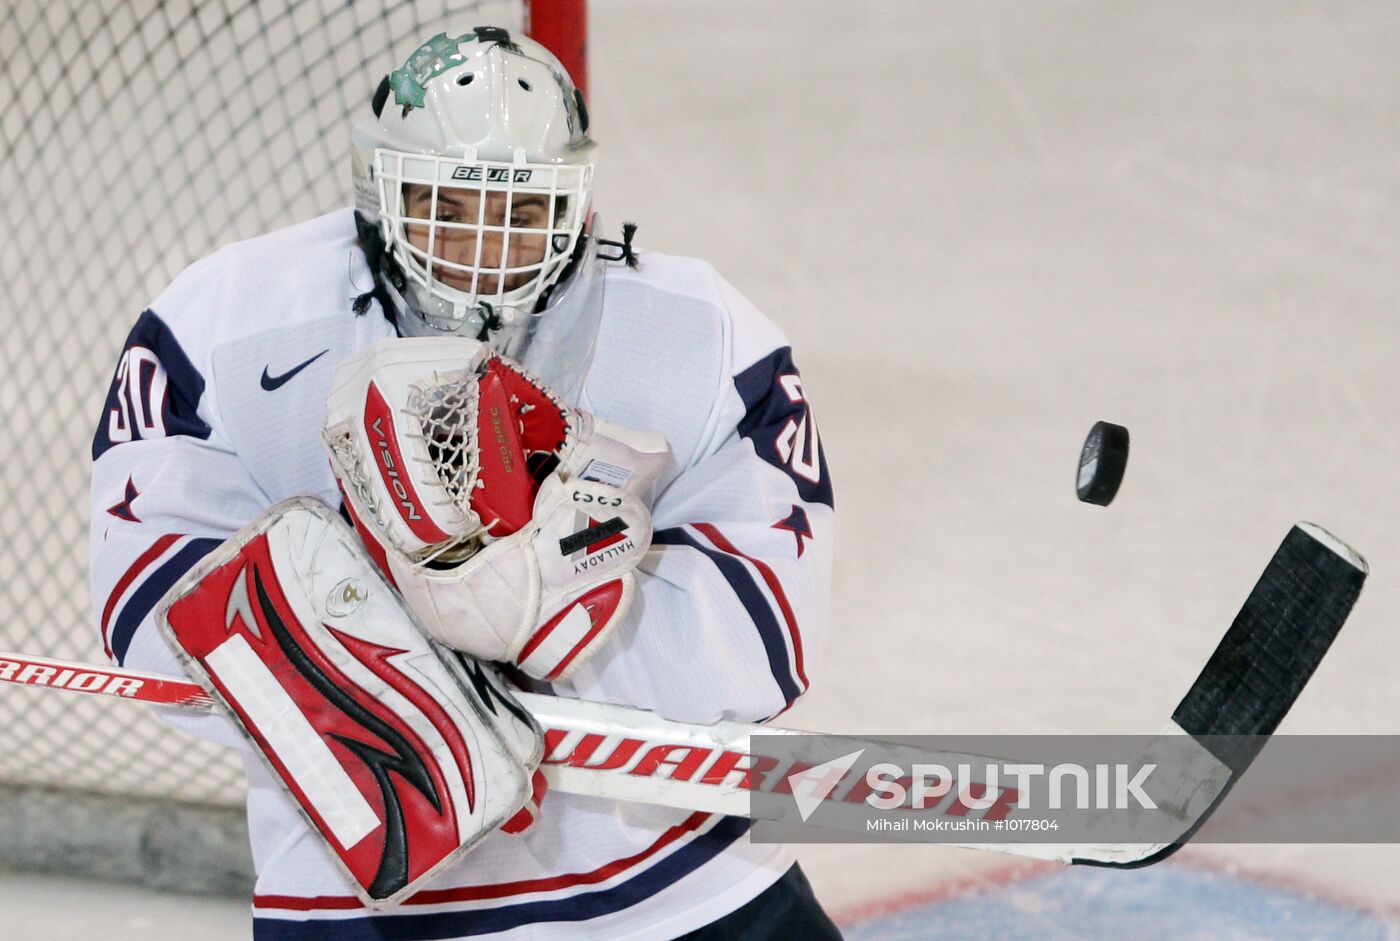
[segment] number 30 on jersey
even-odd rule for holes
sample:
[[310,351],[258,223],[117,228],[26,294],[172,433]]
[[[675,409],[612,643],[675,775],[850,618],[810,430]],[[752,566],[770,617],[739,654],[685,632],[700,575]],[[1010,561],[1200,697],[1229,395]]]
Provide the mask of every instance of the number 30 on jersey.
[[109,409],[107,417],[107,436],[113,444],[139,438],[146,439],[166,436],[162,413],[168,389],[167,373],[154,352],[142,346],[129,346],[120,358],[114,382],[116,386],[116,404]]
[[197,414],[206,383],[165,323],[148,309],[132,329],[121,352],[93,443],[94,461],[111,447],[122,443],[181,435],[205,439],[209,438],[210,428]]

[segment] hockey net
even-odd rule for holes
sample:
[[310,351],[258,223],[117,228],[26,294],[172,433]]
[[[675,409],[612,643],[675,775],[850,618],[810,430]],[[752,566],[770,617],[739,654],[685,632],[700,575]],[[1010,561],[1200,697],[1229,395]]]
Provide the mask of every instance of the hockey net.
[[[0,317],[0,416],[5,428],[4,539],[0,541],[0,649],[79,660],[104,658],[87,591],[87,504],[91,437],[123,338],[144,306],[181,268],[219,246],[349,204],[348,134],[353,115],[363,114],[381,75],[433,33],[487,24],[530,31],[581,73],[583,0],[262,0],[10,0],[0,18],[0,165],[5,176],[0,198],[10,242],[0,254]],[[12,794],[44,788],[57,812],[50,788],[228,807],[242,801],[242,768],[231,753],[175,733],[142,708],[11,686],[0,690],[0,788],[0,824],[23,813]]]

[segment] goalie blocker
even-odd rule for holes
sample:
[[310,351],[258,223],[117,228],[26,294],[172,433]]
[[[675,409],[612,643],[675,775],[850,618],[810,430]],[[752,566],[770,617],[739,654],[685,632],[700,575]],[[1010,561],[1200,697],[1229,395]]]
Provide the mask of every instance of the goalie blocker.
[[176,584],[157,609],[157,622],[190,672],[228,712],[334,854],[367,904],[382,908],[397,903],[495,827],[527,824],[534,811],[521,809],[544,784],[535,774],[542,752],[541,729],[485,668],[474,665],[471,677],[459,659],[429,641],[366,555],[356,536],[331,509],[313,498],[296,498],[279,504],[206,557]]

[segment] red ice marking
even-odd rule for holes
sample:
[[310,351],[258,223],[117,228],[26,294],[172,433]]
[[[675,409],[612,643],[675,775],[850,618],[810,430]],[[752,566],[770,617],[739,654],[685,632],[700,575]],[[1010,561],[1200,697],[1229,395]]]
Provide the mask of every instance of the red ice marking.
[[1033,860],[1027,860],[1006,864],[965,877],[948,881],[934,886],[900,892],[857,903],[831,911],[831,917],[839,925],[847,927],[879,918],[890,916],[921,906],[949,900],[982,890],[1019,882],[1064,868],[1062,864]]

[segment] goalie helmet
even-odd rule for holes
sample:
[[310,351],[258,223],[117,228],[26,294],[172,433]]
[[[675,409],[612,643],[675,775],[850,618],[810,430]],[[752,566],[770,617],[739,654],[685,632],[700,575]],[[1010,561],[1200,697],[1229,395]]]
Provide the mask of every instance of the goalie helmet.
[[353,174],[361,239],[376,277],[380,299],[391,301],[401,334],[458,335],[480,339],[520,360],[546,311],[558,306],[567,293],[590,295],[597,291],[574,291],[596,253],[588,236],[593,148],[584,101],[559,61],[539,43],[494,27],[478,27],[456,37],[441,32],[415,50],[403,66],[386,75],[373,98],[374,117],[353,129]]

